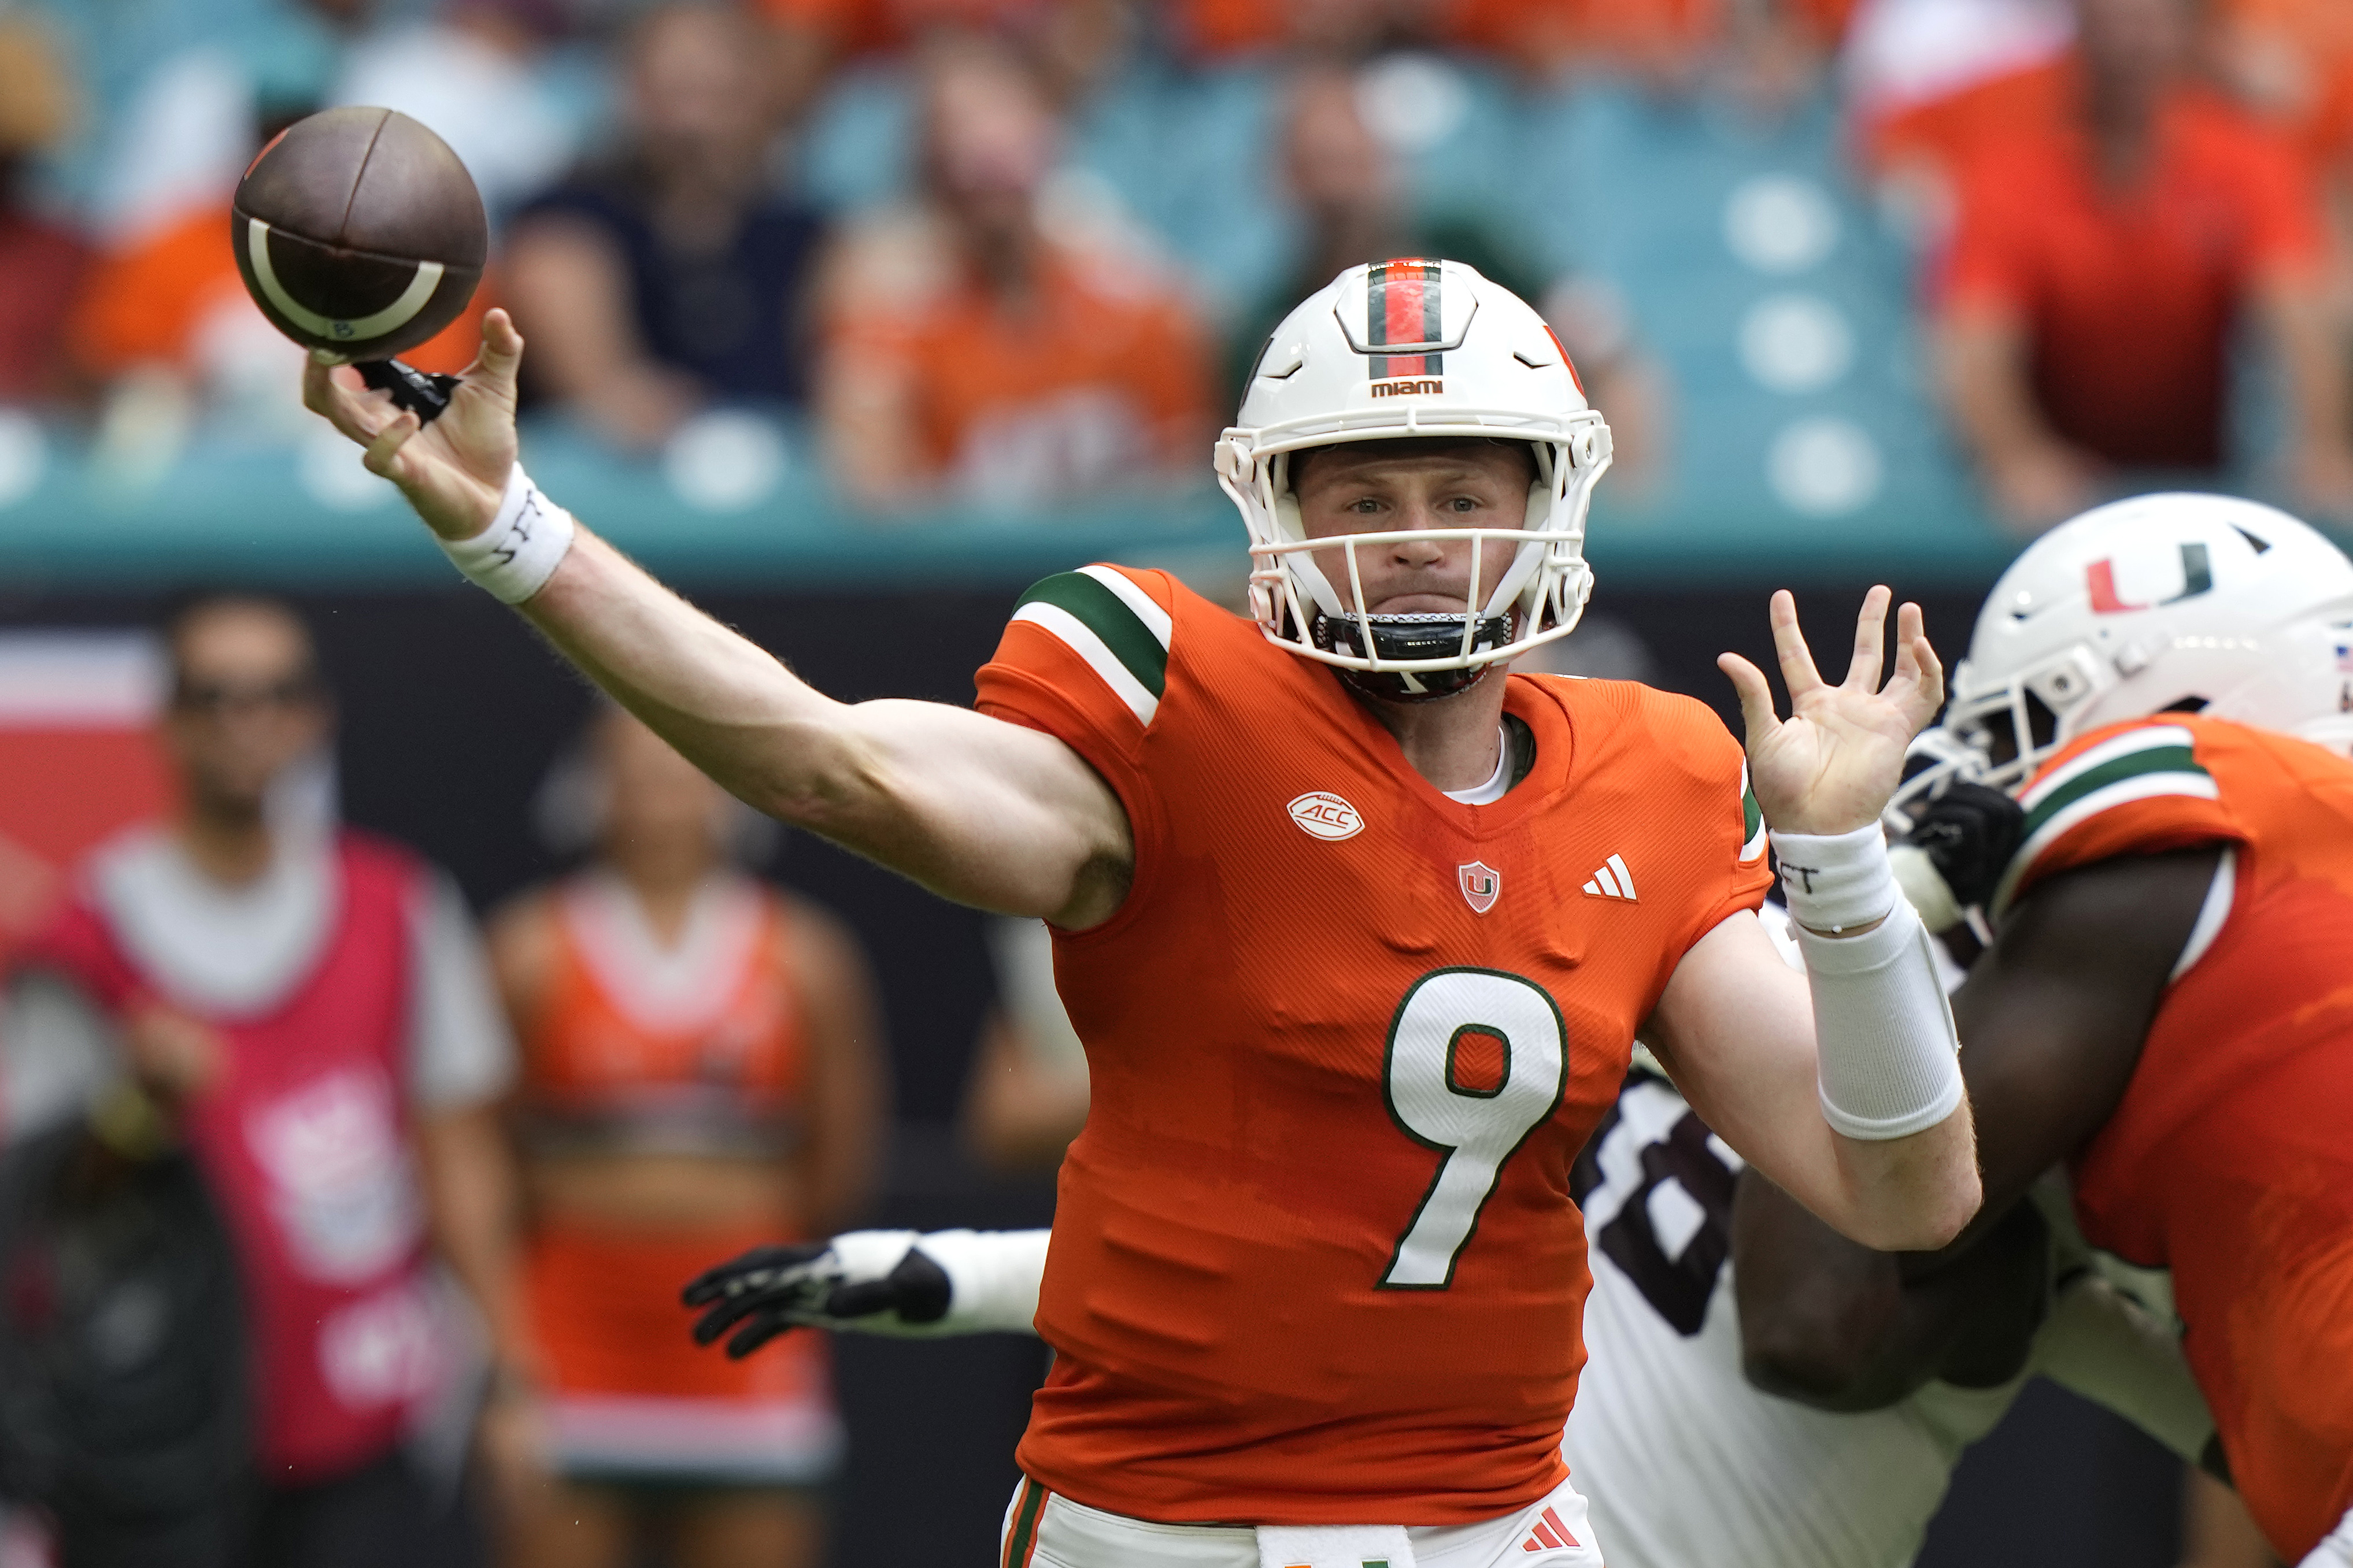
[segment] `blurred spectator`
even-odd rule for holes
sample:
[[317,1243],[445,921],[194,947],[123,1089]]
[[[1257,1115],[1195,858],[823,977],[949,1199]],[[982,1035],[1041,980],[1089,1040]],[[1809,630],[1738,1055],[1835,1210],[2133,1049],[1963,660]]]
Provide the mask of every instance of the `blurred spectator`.
[[1084,1123],[1090,1100],[1090,1077],[1084,1051],[1056,990],[1050,931],[1042,921],[1006,918],[991,920],[987,932],[998,997],[984,1022],[965,1094],[960,1121],[965,1140],[986,1164],[1002,1171],[1052,1170]]
[[777,28],[784,61],[780,68],[787,113],[795,112],[807,101],[827,72],[855,57],[899,54],[916,47],[929,34],[944,31],[986,32],[1017,42],[1037,64],[1041,81],[1056,102],[1068,107],[1102,79],[1126,52],[1139,28],[1139,0],[756,0],[757,7]]
[[1913,231],[1925,239],[1940,239],[1949,229],[1954,174],[1982,144],[2028,126],[2063,122],[2069,99],[2068,56],[2075,31],[2072,0],[1862,0],[1848,35],[1841,64],[1859,160]]
[[1724,0],[1303,0],[1280,7],[1245,0],[1171,0],[1166,6],[1167,27],[1178,49],[1197,59],[1214,60],[1275,50],[1335,60],[1361,60],[1384,50],[1432,48],[1471,51],[1541,75],[1569,65],[1658,63],[1689,57],[1715,37],[1725,9]]
[[2079,53],[2067,122],[2023,129],[1982,149],[1963,173],[1955,235],[1935,287],[1951,409],[1999,510],[2023,526],[2047,526],[2095,499],[2114,468],[2213,472],[2223,461],[2232,331],[2242,315],[2255,319],[2284,367],[2288,405],[2287,479],[2302,504],[2343,516],[2353,507],[2353,462],[2339,328],[2327,297],[2326,234],[2308,171],[2294,152],[2231,105],[2186,79],[2193,42],[2190,0],[2078,0]]
[[1036,76],[1009,50],[976,37],[937,42],[923,65],[923,199],[914,206],[878,215],[847,234],[829,265],[821,406],[836,479],[859,501],[889,506],[959,499],[1002,505],[1039,502],[1152,481],[1198,482],[1214,418],[1210,349],[1188,302],[1152,260],[1119,247],[1048,232],[1040,218],[1039,189],[1057,160],[1059,124]]
[[185,1139],[238,1248],[256,1408],[249,1539],[219,1566],[382,1568],[479,1560],[451,1481],[427,1475],[408,1447],[456,1371],[456,1317],[431,1266],[434,1247],[463,1284],[496,1353],[510,1360],[523,1339],[505,1244],[512,1185],[492,1106],[511,1081],[513,1052],[460,896],[449,879],[390,844],[333,827],[316,787],[332,714],[307,632],[287,606],[263,598],[216,595],[185,608],[166,628],[174,686],[162,737],[182,792],[175,817],[119,837],[90,859],[69,907],[28,951],[0,1023],[12,1136],[90,1113],[117,1148]]
[[443,0],[435,16],[363,36],[353,43],[324,100],[327,105],[356,104],[392,108],[432,128],[465,163],[496,226],[524,198],[539,193],[563,174],[573,154],[576,128],[554,100],[545,79],[545,55],[565,22],[567,0]]
[[842,1441],[820,1336],[797,1334],[743,1362],[694,1347],[678,1298],[683,1283],[716,1261],[753,1247],[831,1234],[854,1221],[869,1199],[881,1142],[883,1044],[862,952],[836,920],[732,868],[730,830],[749,814],[635,718],[608,707],[593,721],[579,799],[596,821],[596,860],[587,870],[517,901],[494,925],[493,959],[525,1056],[516,1121],[529,1202],[528,1294],[542,1397],[539,1454],[511,1474],[515,1562],[626,1568],[639,1530],[660,1525],[675,1568],[814,1568],[822,1521],[812,1493],[838,1470]]
[[1397,159],[1367,125],[1365,79],[1350,68],[1321,64],[1303,67],[1290,79],[1280,163],[1284,184],[1299,214],[1302,242],[1298,263],[1288,279],[1243,315],[1229,342],[1229,395],[1237,405],[1271,331],[1298,302],[1350,267],[1407,256],[1437,256],[1466,263],[1543,309],[1573,360],[1588,395],[1611,421],[1620,482],[1637,488],[1653,467],[1662,434],[1657,374],[1634,351],[1622,301],[1598,281],[1571,276],[1547,281],[1517,235],[1476,211],[1415,213]]
[[1310,0],[1280,7],[1246,0],[1174,0],[1166,6],[1168,28],[1178,48],[1200,59],[1282,49],[1305,58],[1359,61],[1383,50],[1429,48],[1472,52],[1531,76],[1547,77],[1564,69],[1629,75],[1662,86],[1690,87],[1727,48],[1750,54],[1779,48],[1786,36],[1811,58],[1835,47],[1856,0]]
[[2339,0],[2211,0],[2212,46],[2222,76],[2247,105],[2293,136],[2318,162],[2348,174],[2353,159],[2353,7]]
[[85,248],[77,237],[32,210],[25,185],[30,160],[60,141],[74,111],[70,86],[46,35],[27,15],[0,13],[0,405],[27,402],[58,390],[63,365],[59,329],[85,261]]
[[531,342],[529,387],[559,402],[608,439],[638,448],[660,444],[689,416],[715,401],[798,405],[806,397],[805,294],[819,225],[770,190],[768,158],[777,126],[763,33],[736,7],[706,0],[670,0],[639,19],[625,44],[626,132],[616,155],[528,205],[513,224],[506,262],[513,313]]

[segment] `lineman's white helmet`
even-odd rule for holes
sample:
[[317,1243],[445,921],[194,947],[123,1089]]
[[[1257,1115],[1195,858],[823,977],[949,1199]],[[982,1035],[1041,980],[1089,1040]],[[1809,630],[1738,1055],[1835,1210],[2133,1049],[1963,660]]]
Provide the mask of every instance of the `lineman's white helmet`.
[[1992,770],[1984,782],[2013,789],[2071,738],[2104,724],[2168,710],[2194,710],[2313,740],[2342,753],[2353,753],[2353,561],[2314,529],[2273,508],[2221,496],[2179,493],[2140,497],[2100,507],[2061,526],[2031,546],[2001,576],[1978,616],[1968,658],[1954,670],[1946,729],[1981,748],[1998,740],[1996,721],[2005,721],[2019,754]]
[[[1255,367],[1236,426],[1224,433],[1215,452],[1220,483],[1240,509],[1250,536],[1252,610],[1270,641],[1309,658],[1381,678],[1385,694],[1411,698],[1458,689],[1474,677],[1424,679],[1438,671],[1478,671],[1569,632],[1581,614],[1592,580],[1580,548],[1593,486],[1610,463],[1609,431],[1588,403],[1567,355],[1540,315],[1522,300],[1458,261],[1402,259],[1351,268],[1293,310],[1274,331]],[[1529,442],[1536,467],[1523,529],[1431,529],[1306,540],[1288,475],[1291,453],[1333,444],[1414,437],[1511,438]],[[1474,541],[1469,616],[1376,616],[1364,600],[1355,550],[1411,540]]]

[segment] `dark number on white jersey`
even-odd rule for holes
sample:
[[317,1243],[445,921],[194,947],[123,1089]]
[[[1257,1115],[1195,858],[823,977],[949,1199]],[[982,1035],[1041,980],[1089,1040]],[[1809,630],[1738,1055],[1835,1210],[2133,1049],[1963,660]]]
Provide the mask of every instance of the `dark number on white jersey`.
[[[1718,1152],[1720,1145],[1695,1113],[1686,1108],[1659,1134],[1631,1152],[1640,1178],[1592,1236],[1593,1242],[1629,1277],[1661,1316],[1686,1338],[1701,1331],[1709,1300],[1730,1250],[1729,1226],[1736,1171]],[[1662,1102],[1673,1098],[1668,1087],[1645,1074],[1630,1082],[1573,1164],[1571,1178],[1572,1197],[1583,1207],[1598,1188],[1626,1184],[1628,1143],[1643,1136],[1639,1124],[1657,1125],[1654,1115],[1629,1120],[1629,1099],[1647,1089]],[[1697,1220],[1682,1237],[1662,1238],[1656,1211],[1662,1188],[1671,1189],[1666,1202]]]

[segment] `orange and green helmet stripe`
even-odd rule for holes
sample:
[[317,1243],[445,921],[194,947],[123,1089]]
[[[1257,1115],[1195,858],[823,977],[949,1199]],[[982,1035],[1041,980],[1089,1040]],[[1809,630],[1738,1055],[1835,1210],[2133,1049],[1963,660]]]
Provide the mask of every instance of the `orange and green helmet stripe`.
[[[1375,265],[1368,273],[1366,342],[1375,351],[1388,345],[1413,346],[1442,342],[1442,268],[1436,259],[1399,258]],[[1388,355],[1376,352],[1367,357],[1371,380],[1441,374],[1443,355],[1435,353]]]

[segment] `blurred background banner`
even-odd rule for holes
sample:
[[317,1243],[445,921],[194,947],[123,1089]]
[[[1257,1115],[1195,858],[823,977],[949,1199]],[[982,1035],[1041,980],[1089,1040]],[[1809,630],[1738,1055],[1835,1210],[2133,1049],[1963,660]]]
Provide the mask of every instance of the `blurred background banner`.
[[[1467,261],[1543,310],[1617,440],[1591,520],[1594,611],[1559,654],[1570,672],[1644,679],[1730,709],[1715,653],[1763,653],[1765,592],[1789,584],[1817,611],[1878,580],[1919,598],[1949,663],[1999,569],[2037,531],[2102,497],[2178,487],[2252,494],[2339,531],[2353,521],[2346,238],[2353,208],[2353,8],[2343,0],[0,0],[0,951],[37,923],[93,846],[174,807],[173,766],[156,739],[174,679],[154,628],[189,589],[266,587],[290,596],[334,700],[332,756],[304,764],[331,816],[400,841],[448,871],[480,914],[594,858],[594,833],[546,834],[554,777],[579,763],[589,697],[519,621],[460,584],[390,489],[299,405],[301,356],[246,299],[228,246],[228,193],[269,135],[319,107],[382,103],[423,120],[464,158],[491,211],[493,257],[474,307],[411,361],[456,373],[493,304],[525,333],[523,442],[534,479],[578,516],[835,695],[965,701],[1025,583],[1095,559],[1163,567],[1229,599],[1247,571],[1243,532],[1207,462],[1276,319],[1347,265],[1418,253]],[[733,842],[744,868],[834,911],[870,967],[889,1058],[875,1194],[858,1219],[921,1228],[1043,1223],[1066,1089],[1009,1044],[1033,1012],[1016,939],[813,839]],[[996,1341],[839,1344],[832,1371],[848,1441],[823,1561],[859,1565],[984,1551],[1002,1510],[1040,1346]],[[2046,1387],[1968,1460],[1924,1563],[2241,1566],[2179,1532],[2179,1476],[2145,1439]],[[39,1560],[31,1530],[0,1516],[0,1564]],[[215,709],[280,700],[223,687]]]

